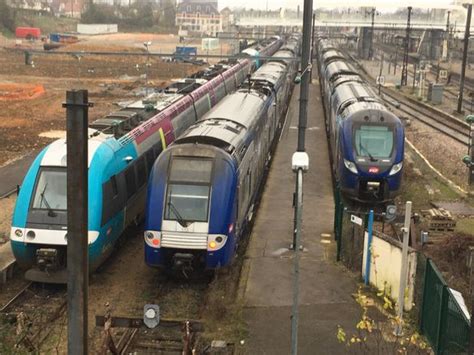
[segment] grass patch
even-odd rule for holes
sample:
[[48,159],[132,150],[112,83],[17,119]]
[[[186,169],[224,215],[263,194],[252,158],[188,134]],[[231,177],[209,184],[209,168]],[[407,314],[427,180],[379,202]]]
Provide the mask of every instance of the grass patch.
[[455,231],[458,233],[462,233],[467,235],[474,236],[474,218],[463,218],[457,220],[456,227]]
[[30,27],[39,27],[44,35],[51,33],[58,32],[72,32],[77,30],[77,24],[80,20],[70,18],[62,17],[58,17],[47,15],[42,15],[26,11],[25,12],[21,11],[23,12],[18,12],[15,21],[17,27],[25,26]]
[[431,208],[430,201],[455,201],[460,199],[460,195],[427,166],[425,162],[413,152],[406,150],[410,159],[406,159],[407,162],[402,183],[402,199],[412,201],[415,209],[424,209]]

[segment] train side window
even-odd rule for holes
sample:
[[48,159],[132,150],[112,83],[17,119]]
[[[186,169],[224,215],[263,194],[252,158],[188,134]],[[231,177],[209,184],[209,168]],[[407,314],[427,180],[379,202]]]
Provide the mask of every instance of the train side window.
[[154,145],[153,149],[155,157],[155,160],[163,150],[163,148],[161,142],[158,142],[160,143]]
[[129,199],[135,194],[136,190],[136,180],[134,168],[134,165],[130,165],[125,172],[125,176],[127,191],[127,199]]
[[155,160],[155,158],[154,154],[153,149],[149,149],[146,153],[146,159],[148,167],[148,172],[151,172],[152,170],[153,165]]
[[143,156],[138,159],[138,160],[136,164],[137,182],[137,187],[139,188],[143,186],[146,182],[147,178],[147,175],[145,161],[145,157]]
[[117,182],[115,174],[114,176],[112,176],[110,180],[112,189],[112,193],[114,199],[115,198],[118,196],[118,187]]

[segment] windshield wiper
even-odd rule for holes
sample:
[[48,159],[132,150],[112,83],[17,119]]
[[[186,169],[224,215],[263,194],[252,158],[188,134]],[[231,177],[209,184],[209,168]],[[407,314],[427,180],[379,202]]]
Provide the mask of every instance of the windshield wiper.
[[44,202],[48,210],[48,216],[52,217],[56,217],[57,215],[51,207],[48,202],[44,194],[46,194],[45,193],[48,183],[46,183],[44,188],[42,192],[40,193],[41,199],[40,204],[40,208],[44,200]]
[[361,143],[359,144],[362,149],[367,153],[369,157],[371,162],[375,162],[379,160],[375,158],[374,158],[366,147]]
[[171,201],[170,199],[168,202],[168,205],[172,210],[176,217],[179,224],[186,228],[188,225],[188,223],[183,219],[178,210]]

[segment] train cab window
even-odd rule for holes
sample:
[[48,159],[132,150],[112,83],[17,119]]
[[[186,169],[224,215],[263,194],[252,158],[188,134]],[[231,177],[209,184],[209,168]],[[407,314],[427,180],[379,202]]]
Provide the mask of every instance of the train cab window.
[[212,160],[191,158],[172,158],[167,189],[164,219],[171,220],[175,220],[182,224],[183,221],[190,222],[206,222],[208,218],[210,188],[213,164]]
[[392,127],[385,125],[360,125],[359,127],[355,127],[354,134],[354,143],[356,152],[358,156],[370,157],[371,159],[380,158],[389,158],[392,154],[394,139],[394,132]]
[[58,210],[67,210],[67,183],[66,168],[40,168],[39,175],[36,186],[32,206],[33,209]]

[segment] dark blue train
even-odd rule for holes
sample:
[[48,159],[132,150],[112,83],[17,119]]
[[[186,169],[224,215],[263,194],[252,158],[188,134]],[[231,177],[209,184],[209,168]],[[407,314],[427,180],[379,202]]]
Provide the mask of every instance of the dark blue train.
[[404,128],[399,118],[387,109],[372,89],[360,76],[343,54],[326,41],[321,40],[318,47],[318,60],[321,86],[326,116],[326,127],[332,152],[333,169],[336,181],[339,185],[344,196],[357,201],[371,203],[382,203],[390,201],[399,193],[401,185],[404,153]]
[[263,180],[264,172],[270,158],[270,152],[282,123],[298,62],[283,59],[297,56],[300,44],[299,38],[293,37],[274,56],[276,60],[270,60],[252,75],[239,90],[223,99],[217,106],[191,127],[164,152],[155,163],[151,173],[146,206],[145,229],[145,261],[151,267],[201,267],[212,269],[228,265],[233,259],[238,244],[247,223],[251,220],[259,186]]

